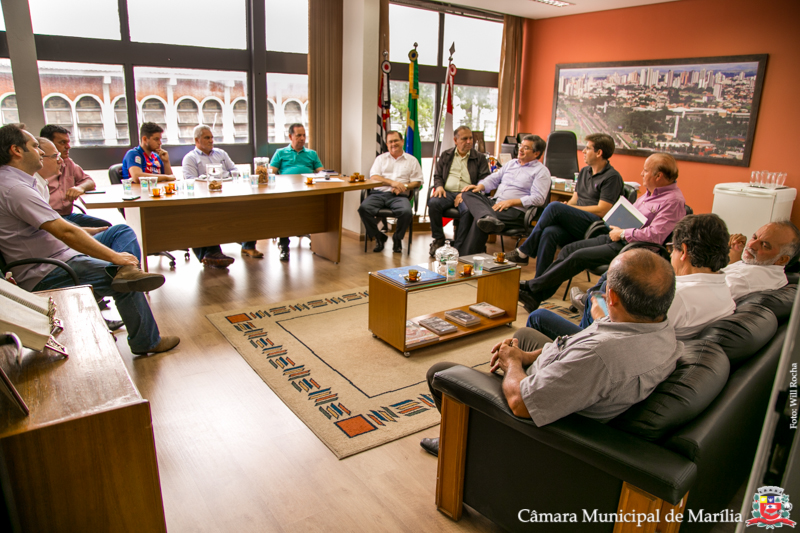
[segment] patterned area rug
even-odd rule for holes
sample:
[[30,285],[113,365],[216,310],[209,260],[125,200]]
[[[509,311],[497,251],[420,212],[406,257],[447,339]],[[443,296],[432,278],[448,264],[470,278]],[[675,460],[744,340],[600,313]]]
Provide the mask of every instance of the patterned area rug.
[[[425,381],[426,370],[437,361],[453,361],[470,367],[487,369],[491,347],[525,324],[527,315],[521,306],[513,329],[500,327],[456,340],[412,351],[409,358],[382,341],[373,337],[367,328],[369,296],[365,288],[315,296],[307,299],[207,315],[209,319],[284,403],[341,459],[438,424],[441,420]],[[467,283],[412,293],[409,299],[409,317],[475,302],[476,286]],[[551,307],[569,314],[559,300]]]

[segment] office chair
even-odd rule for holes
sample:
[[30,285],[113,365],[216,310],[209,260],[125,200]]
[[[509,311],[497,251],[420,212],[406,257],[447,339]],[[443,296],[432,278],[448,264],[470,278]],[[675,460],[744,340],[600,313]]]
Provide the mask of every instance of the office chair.
[[505,252],[503,237],[511,237],[516,239],[514,249],[518,248],[521,241],[525,239],[529,236],[545,208],[551,202],[551,193],[548,191],[544,204],[541,206],[532,206],[527,208],[525,214],[523,227],[519,228],[511,228],[499,233],[500,237],[501,250]]
[[[422,187],[418,187],[413,190],[413,195],[410,199],[412,208],[412,220],[408,230],[408,236],[407,255],[410,255],[410,251],[413,234],[414,219],[417,214],[417,209],[419,202],[419,192]],[[378,212],[375,218],[386,220],[386,218],[395,218],[390,208],[381,208]],[[361,203],[372,193],[373,189],[362,189],[361,194]],[[368,250],[369,236],[365,236],[365,254]]]
[[[118,185],[122,183],[122,164],[116,164],[109,167],[108,172],[110,182],[114,185]],[[176,259],[171,253],[164,251],[147,255],[154,256],[162,256],[169,259],[169,266],[174,269],[176,266]],[[185,260],[189,261],[191,257],[188,249],[184,250]],[[124,216],[124,209],[119,208],[120,213]]]
[[506,136],[501,146],[500,153],[506,153],[511,154],[512,159],[516,159],[518,157],[519,149],[517,141],[514,136]]
[[547,145],[544,154],[544,164],[549,170],[552,177],[556,177],[564,179],[573,179],[576,172],[580,172],[577,156],[577,140],[575,134],[570,131],[555,131],[550,133],[547,140]]

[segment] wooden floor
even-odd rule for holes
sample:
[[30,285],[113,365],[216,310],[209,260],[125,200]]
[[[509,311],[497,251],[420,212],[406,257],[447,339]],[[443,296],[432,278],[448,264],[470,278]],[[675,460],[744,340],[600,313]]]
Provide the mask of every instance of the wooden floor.
[[[379,254],[363,252],[363,244],[350,235],[343,238],[343,261],[337,265],[311,253],[308,239],[292,239],[290,263],[280,263],[277,246],[271,241],[258,241],[258,249],[266,254],[262,261],[241,257],[239,244],[223,244],[223,251],[237,259],[228,270],[204,269],[193,255],[188,263],[178,251],[176,268],[171,271],[165,258],[151,258],[150,270],[166,275],[166,284],[149,297],[162,334],[180,335],[182,341],[175,351],[155,356],[134,359],[122,334],[116,342],[138,389],[151,405],[167,526],[171,532],[292,531],[302,532],[319,531],[495,531],[499,529],[469,508],[457,524],[438,512],[433,504],[437,461],[419,447],[420,438],[438,436],[439,426],[339,461],[281,401],[205,318],[206,314],[367,285],[367,271],[427,261],[430,234],[415,235],[411,256],[393,254],[390,247]],[[122,221],[115,211],[92,212],[115,222]],[[533,266],[523,269],[523,279],[533,277]],[[499,243],[489,245],[489,251],[499,250]]]

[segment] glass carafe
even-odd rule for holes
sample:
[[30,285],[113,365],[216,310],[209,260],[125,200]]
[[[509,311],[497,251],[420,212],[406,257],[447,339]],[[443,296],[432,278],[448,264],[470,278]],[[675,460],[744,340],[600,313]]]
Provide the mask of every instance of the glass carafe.
[[444,245],[436,250],[434,255],[436,262],[443,266],[448,261],[458,261],[459,257],[458,250],[454,247],[450,245],[450,241],[446,240]]

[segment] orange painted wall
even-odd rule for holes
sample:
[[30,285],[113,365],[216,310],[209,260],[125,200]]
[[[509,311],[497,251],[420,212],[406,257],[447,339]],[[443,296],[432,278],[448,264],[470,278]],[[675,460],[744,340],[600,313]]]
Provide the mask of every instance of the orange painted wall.
[[[748,0],[683,0],[653,5],[537,20],[527,20],[525,29],[521,95],[521,114],[520,131],[535,133],[544,137],[550,131],[554,90],[555,64],[568,63],[681,58],[769,53],[751,158],[750,167],[734,167],[685,161],[679,161],[680,176],[678,182],[688,203],[698,213],[711,211],[714,184],[729,182],[748,182],[752,169],[788,172],[787,185],[800,190],[800,147],[800,0],[784,0],[752,1]],[[611,162],[625,179],[639,181],[644,157],[613,155]],[[800,226],[800,197],[794,203],[792,221]]]

